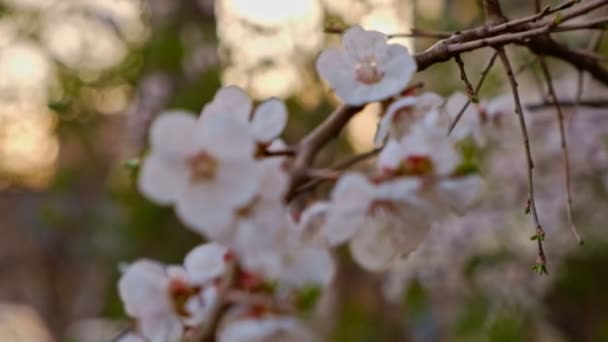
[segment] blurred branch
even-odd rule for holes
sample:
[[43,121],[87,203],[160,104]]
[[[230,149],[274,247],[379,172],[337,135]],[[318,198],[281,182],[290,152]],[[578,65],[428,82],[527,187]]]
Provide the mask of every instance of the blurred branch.
[[[608,16],[574,24],[562,24],[567,20],[581,16],[595,9],[608,4],[608,0],[599,0],[587,2],[575,6],[579,1],[569,1],[555,8],[547,7],[535,15],[511,21],[504,16],[498,0],[484,0],[484,6],[488,18],[485,26],[457,33],[435,44],[425,51],[414,55],[419,72],[433,65],[454,58],[458,61],[460,54],[489,46],[495,47],[512,81],[513,92],[521,114],[522,126],[530,168],[533,168],[528,139],[514,76],[509,61],[502,47],[506,44],[515,43],[526,46],[538,55],[546,55],[558,58],[592,74],[599,81],[608,86],[608,71],[601,66],[596,58],[591,58],[585,54],[573,50],[552,40],[548,35],[552,33],[593,28],[603,28],[608,21]],[[335,137],[357,112],[361,110],[361,106],[354,107],[343,105],[330,114],[319,126],[305,137],[296,147],[289,189],[286,196],[286,200],[292,199],[297,189],[308,180],[306,170],[310,168],[317,154],[329,141]],[[329,29],[325,32],[342,33],[341,29]],[[424,34],[424,31],[416,29],[412,33]],[[535,214],[539,232],[543,231]],[[462,74],[462,65],[458,62]],[[556,12],[556,16],[548,16]]]
[[[594,99],[580,100],[574,99],[576,100],[559,100],[558,105],[563,108],[582,106],[582,107],[599,108],[608,108],[608,100],[602,99]],[[554,101],[544,101],[539,103],[526,104],[526,109],[533,111],[543,110],[551,107],[555,106]]]
[[464,63],[460,55],[456,55],[455,54],[454,59],[458,66],[460,72],[460,76],[461,80],[465,83],[466,92],[469,99],[469,100],[473,99],[473,98],[475,94],[472,86],[468,78],[465,70]]
[[[409,32],[398,33],[386,34],[388,39],[395,38],[401,38],[412,37],[440,39],[448,38],[452,36],[452,33],[448,32],[443,32],[427,31],[422,29],[416,28],[411,28]],[[344,34],[344,28],[337,28],[331,27],[329,28],[325,28],[323,32],[330,34]]]
[[478,99],[478,94],[484,82],[487,75],[495,62],[499,52],[494,52],[488,63],[482,72],[480,79],[477,84],[472,97],[470,95],[468,101],[464,104],[462,108],[456,116],[450,126],[448,130],[449,135],[453,130],[472,101],[471,98]]
[[533,170],[534,166],[530,146],[530,142],[522,107],[518,91],[518,86],[508,57],[503,46],[498,49],[498,54],[506,72],[513,95],[514,102],[516,107],[515,110],[518,117],[525,151],[528,172],[529,198],[528,197],[529,206],[534,220],[536,233],[533,238],[537,240],[538,248],[538,258],[536,267],[539,273],[547,273],[545,256],[542,242],[545,237],[545,233],[540,223],[537,211],[534,194],[534,185]]
[[544,76],[547,85],[550,98],[556,110],[559,125],[560,141],[560,145],[562,150],[565,178],[566,202],[568,222],[571,230],[573,234],[579,243],[583,245],[583,241],[580,236],[574,223],[572,215],[572,205],[571,182],[569,154],[564,123],[564,115],[560,106],[555,92],[551,74],[544,58],[545,57],[539,56],[539,60],[542,72]]
[[342,129],[350,120],[353,116],[363,108],[362,106],[354,106],[342,105],[332,113],[317,127],[300,141],[296,147],[296,157],[292,169],[292,174],[289,189],[286,195],[287,200],[293,198],[295,189],[306,181],[306,171],[313,162],[317,154],[327,143],[338,135]]

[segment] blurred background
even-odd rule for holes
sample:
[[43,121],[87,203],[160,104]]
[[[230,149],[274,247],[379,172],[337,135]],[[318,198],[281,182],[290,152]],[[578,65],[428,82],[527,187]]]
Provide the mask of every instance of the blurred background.
[[[340,36],[323,33],[324,27],[345,27],[355,24],[387,33],[406,32],[411,26],[436,31],[452,31],[482,24],[481,5],[475,0],[0,0],[0,342],[109,341],[129,324],[116,293],[119,265],[143,256],[174,264],[203,239],[180,226],[171,209],[158,207],[144,200],[134,189],[135,159],[145,151],[148,124],[165,108],[183,108],[198,112],[221,85],[236,84],[245,88],[257,100],[277,95],[286,100],[291,114],[285,140],[293,143],[320,122],[337,103],[314,72],[314,59],[323,47],[340,43]],[[541,174],[539,197],[541,218],[546,222],[549,277],[537,277],[531,270],[535,257],[532,223],[523,214],[526,188],[523,155],[517,131],[505,123],[500,140],[472,153],[487,176],[488,188],[484,203],[467,215],[442,221],[403,269],[387,275],[366,275],[342,253],[339,277],[332,293],[338,305],[326,335],[330,341],[608,341],[608,282],[607,263],[608,115],[604,110],[579,108],[568,112],[574,182],[575,218],[587,243],[579,248],[565,224],[562,170],[554,112],[550,109],[530,112],[537,172]],[[352,153],[370,150],[380,106],[370,105],[351,122],[344,133],[320,158],[320,164],[331,165]],[[463,88],[454,62],[437,65],[416,76],[426,88],[444,95]],[[512,48],[525,99],[534,104],[545,98],[531,54]],[[576,70],[558,63],[552,64],[560,96],[571,100],[576,92]],[[481,94],[486,99],[506,91],[501,67],[494,67]],[[481,51],[463,56],[470,76],[475,83],[491,51]],[[510,16],[529,14],[534,6],[528,1],[503,1]],[[423,38],[394,40],[420,52],[435,41]],[[574,46],[586,48],[590,34],[582,33],[560,36]],[[586,79],[585,96],[606,96],[601,87]],[[321,196],[328,188],[321,188],[301,201]]]

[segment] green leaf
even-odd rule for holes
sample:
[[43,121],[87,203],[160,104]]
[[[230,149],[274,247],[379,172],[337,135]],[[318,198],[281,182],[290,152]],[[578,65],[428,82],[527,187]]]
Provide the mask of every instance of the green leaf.
[[304,315],[308,315],[312,312],[316,305],[322,293],[320,286],[312,284],[302,288],[297,292],[295,300],[295,304],[299,311]]

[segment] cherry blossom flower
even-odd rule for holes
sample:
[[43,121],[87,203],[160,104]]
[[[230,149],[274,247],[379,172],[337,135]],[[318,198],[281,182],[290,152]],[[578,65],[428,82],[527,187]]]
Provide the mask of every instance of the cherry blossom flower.
[[399,140],[391,139],[379,155],[378,164],[380,171],[386,174],[415,176],[430,175],[447,176],[454,172],[461,159],[457,151],[453,140],[447,137],[446,132],[442,129],[434,127],[428,127],[421,125],[417,125],[410,133],[404,136]]
[[147,260],[142,260],[130,265],[119,281],[119,294],[124,303],[127,314],[138,319],[137,324],[138,333],[149,340],[154,342],[171,341],[178,341],[183,334],[183,326],[177,314],[173,309],[173,304],[169,292],[169,285],[170,281],[163,266],[158,263]]
[[358,26],[353,26],[344,33],[343,40],[344,48],[329,48],[322,52],[317,59],[316,68],[321,77],[327,80],[330,86],[341,100],[350,105],[361,105],[369,102],[382,100],[399,93],[406,87],[417,68],[415,60],[404,46],[396,44],[387,44],[387,39],[385,35],[376,31],[367,31]]
[[404,136],[409,131],[410,127],[424,117],[428,112],[437,111],[444,101],[442,97],[435,93],[429,92],[416,96],[404,96],[391,103],[382,117],[379,122],[377,131],[374,140],[375,147],[380,147],[389,135],[392,138],[398,140]]
[[140,260],[130,265],[120,279],[118,285],[120,296],[124,303],[126,312],[131,316],[137,319],[137,334],[153,342],[177,341],[182,337],[185,326],[195,326],[207,320],[211,309],[218,297],[217,288],[213,280],[223,276],[226,268],[226,249],[219,245],[211,243],[194,248],[185,258],[185,268],[178,266],[166,266],[150,260]]
[[410,133],[398,141],[391,139],[381,153],[378,160],[378,166],[383,176],[394,177],[402,176],[413,177],[425,177],[425,183],[423,189],[417,193],[433,203],[455,211],[461,213],[475,204],[482,190],[482,179],[476,174],[462,175],[457,175],[458,167],[462,160],[456,149],[454,141],[448,137],[442,129],[426,127],[425,125],[417,125]]
[[120,337],[115,341],[118,342],[147,342],[146,338],[143,337],[137,334],[130,332]]
[[219,342],[312,342],[318,340],[313,333],[295,318],[287,316],[280,316],[266,315],[261,317],[254,317],[234,318],[223,324],[218,333],[217,338]]
[[202,119],[200,124],[204,124],[205,118],[220,115],[230,115],[249,126],[250,133],[258,143],[266,144],[270,143],[282,133],[287,123],[287,110],[285,104],[279,98],[272,98],[260,104],[252,114],[253,103],[246,93],[240,88],[236,86],[229,86],[219,89],[211,103],[206,105],[201,114]]
[[350,248],[353,258],[363,267],[372,271],[380,271],[388,269],[398,260],[405,257],[416,248],[425,236],[430,226],[430,214],[431,206],[416,195],[421,185],[420,181],[416,179],[399,179],[374,185],[360,174],[350,173],[342,176],[331,194],[331,205],[323,230],[326,239],[332,245],[337,245],[350,240]]
[[256,193],[260,171],[253,157],[255,145],[248,126],[228,115],[219,115],[207,117],[204,125],[198,125],[195,117],[185,112],[174,112],[164,113],[153,122],[150,133],[151,152],[144,160],[138,182],[139,191],[146,197],[159,204],[175,204],[178,215],[187,226],[214,239],[221,235],[233,216],[235,211],[250,200]]

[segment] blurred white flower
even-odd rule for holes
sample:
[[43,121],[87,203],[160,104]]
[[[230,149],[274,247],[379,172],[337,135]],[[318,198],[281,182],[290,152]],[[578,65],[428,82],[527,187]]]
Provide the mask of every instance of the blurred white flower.
[[246,93],[240,88],[236,86],[228,86],[220,89],[216,94],[212,102],[206,105],[201,114],[202,117],[201,124],[204,124],[205,118],[217,115],[232,115],[238,120],[250,126],[251,134],[258,143],[270,143],[282,133],[287,123],[287,110],[283,101],[277,98],[272,98],[260,104],[251,115],[253,107],[252,101]]
[[387,39],[385,35],[376,31],[367,31],[358,26],[353,26],[344,33],[343,40],[344,48],[330,48],[323,51],[319,56],[316,63],[316,68],[320,76],[327,80],[330,86],[341,100],[350,105],[360,105],[370,102],[382,100],[399,93],[406,87],[417,68],[415,60],[404,46],[396,44],[387,44]]
[[248,126],[228,115],[217,115],[206,117],[203,124],[198,124],[194,116],[187,112],[172,111],[161,115],[153,122],[150,132],[151,151],[143,163],[138,182],[139,191],[149,199],[160,204],[176,204],[177,214],[186,225],[212,239],[222,235],[238,209],[249,201],[254,196],[257,189],[260,172],[259,168],[253,157],[255,145]]
[[131,332],[132,333],[128,333],[120,337],[115,341],[117,342],[147,342],[146,338]]
[[398,140],[404,136],[414,124],[431,111],[437,111],[444,101],[442,97],[435,93],[429,92],[416,96],[404,96],[391,103],[378,123],[378,128],[374,140],[374,145],[379,148],[389,136],[394,139]]
[[211,280],[222,276],[226,270],[226,263],[229,256],[229,252],[227,248],[217,243],[208,243],[198,246],[189,252],[184,261],[184,267],[186,271],[190,276],[191,281],[196,284],[202,285]]
[[393,180],[376,185],[372,184],[362,175],[355,173],[350,173],[343,176],[338,182],[331,195],[331,204],[322,233],[331,245],[336,245],[350,240],[350,247],[353,258],[363,267],[372,271],[380,271],[388,269],[397,261],[405,257],[416,248],[425,236],[431,225],[430,205],[425,201],[419,198],[417,194],[421,186],[421,182],[415,178]]
[[309,330],[296,319],[288,316],[275,316],[273,317],[251,318],[234,319],[224,324],[218,333],[217,338],[219,342],[310,342],[318,340],[313,333]]
[[378,159],[378,167],[384,174],[413,176],[432,175],[447,176],[454,172],[460,161],[460,157],[457,152],[454,141],[446,135],[446,131],[437,127],[427,127],[423,125],[417,125],[410,133],[404,136],[399,140],[390,139],[385,147],[381,152]]
[[137,319],[137,332],[148,340],[156,342],[171,341],[178,341],[183,333],[183,326],[176,312],[174,311],[169,292],[169,279],[164,268],[161,264],[148,260],[141,260],[130,265],[119,281],[118,287],[120,296],[124,304],[127,314]]
[[209,243],[198,246],[187,255],[184,262],[185,267],[177,266],[166,266],[150,260],[139,260],[128,266],[118,283],[119,294],[124,304],[127,314],[137,319],[137,333],[148,340],[154,342],[178,341],[183,334],[184,327],[195,326],[208,320],[211,308],[215,305],[218,297],[218,290],[214,281],[225,274],[228,252],[226,248],[214,243]]

